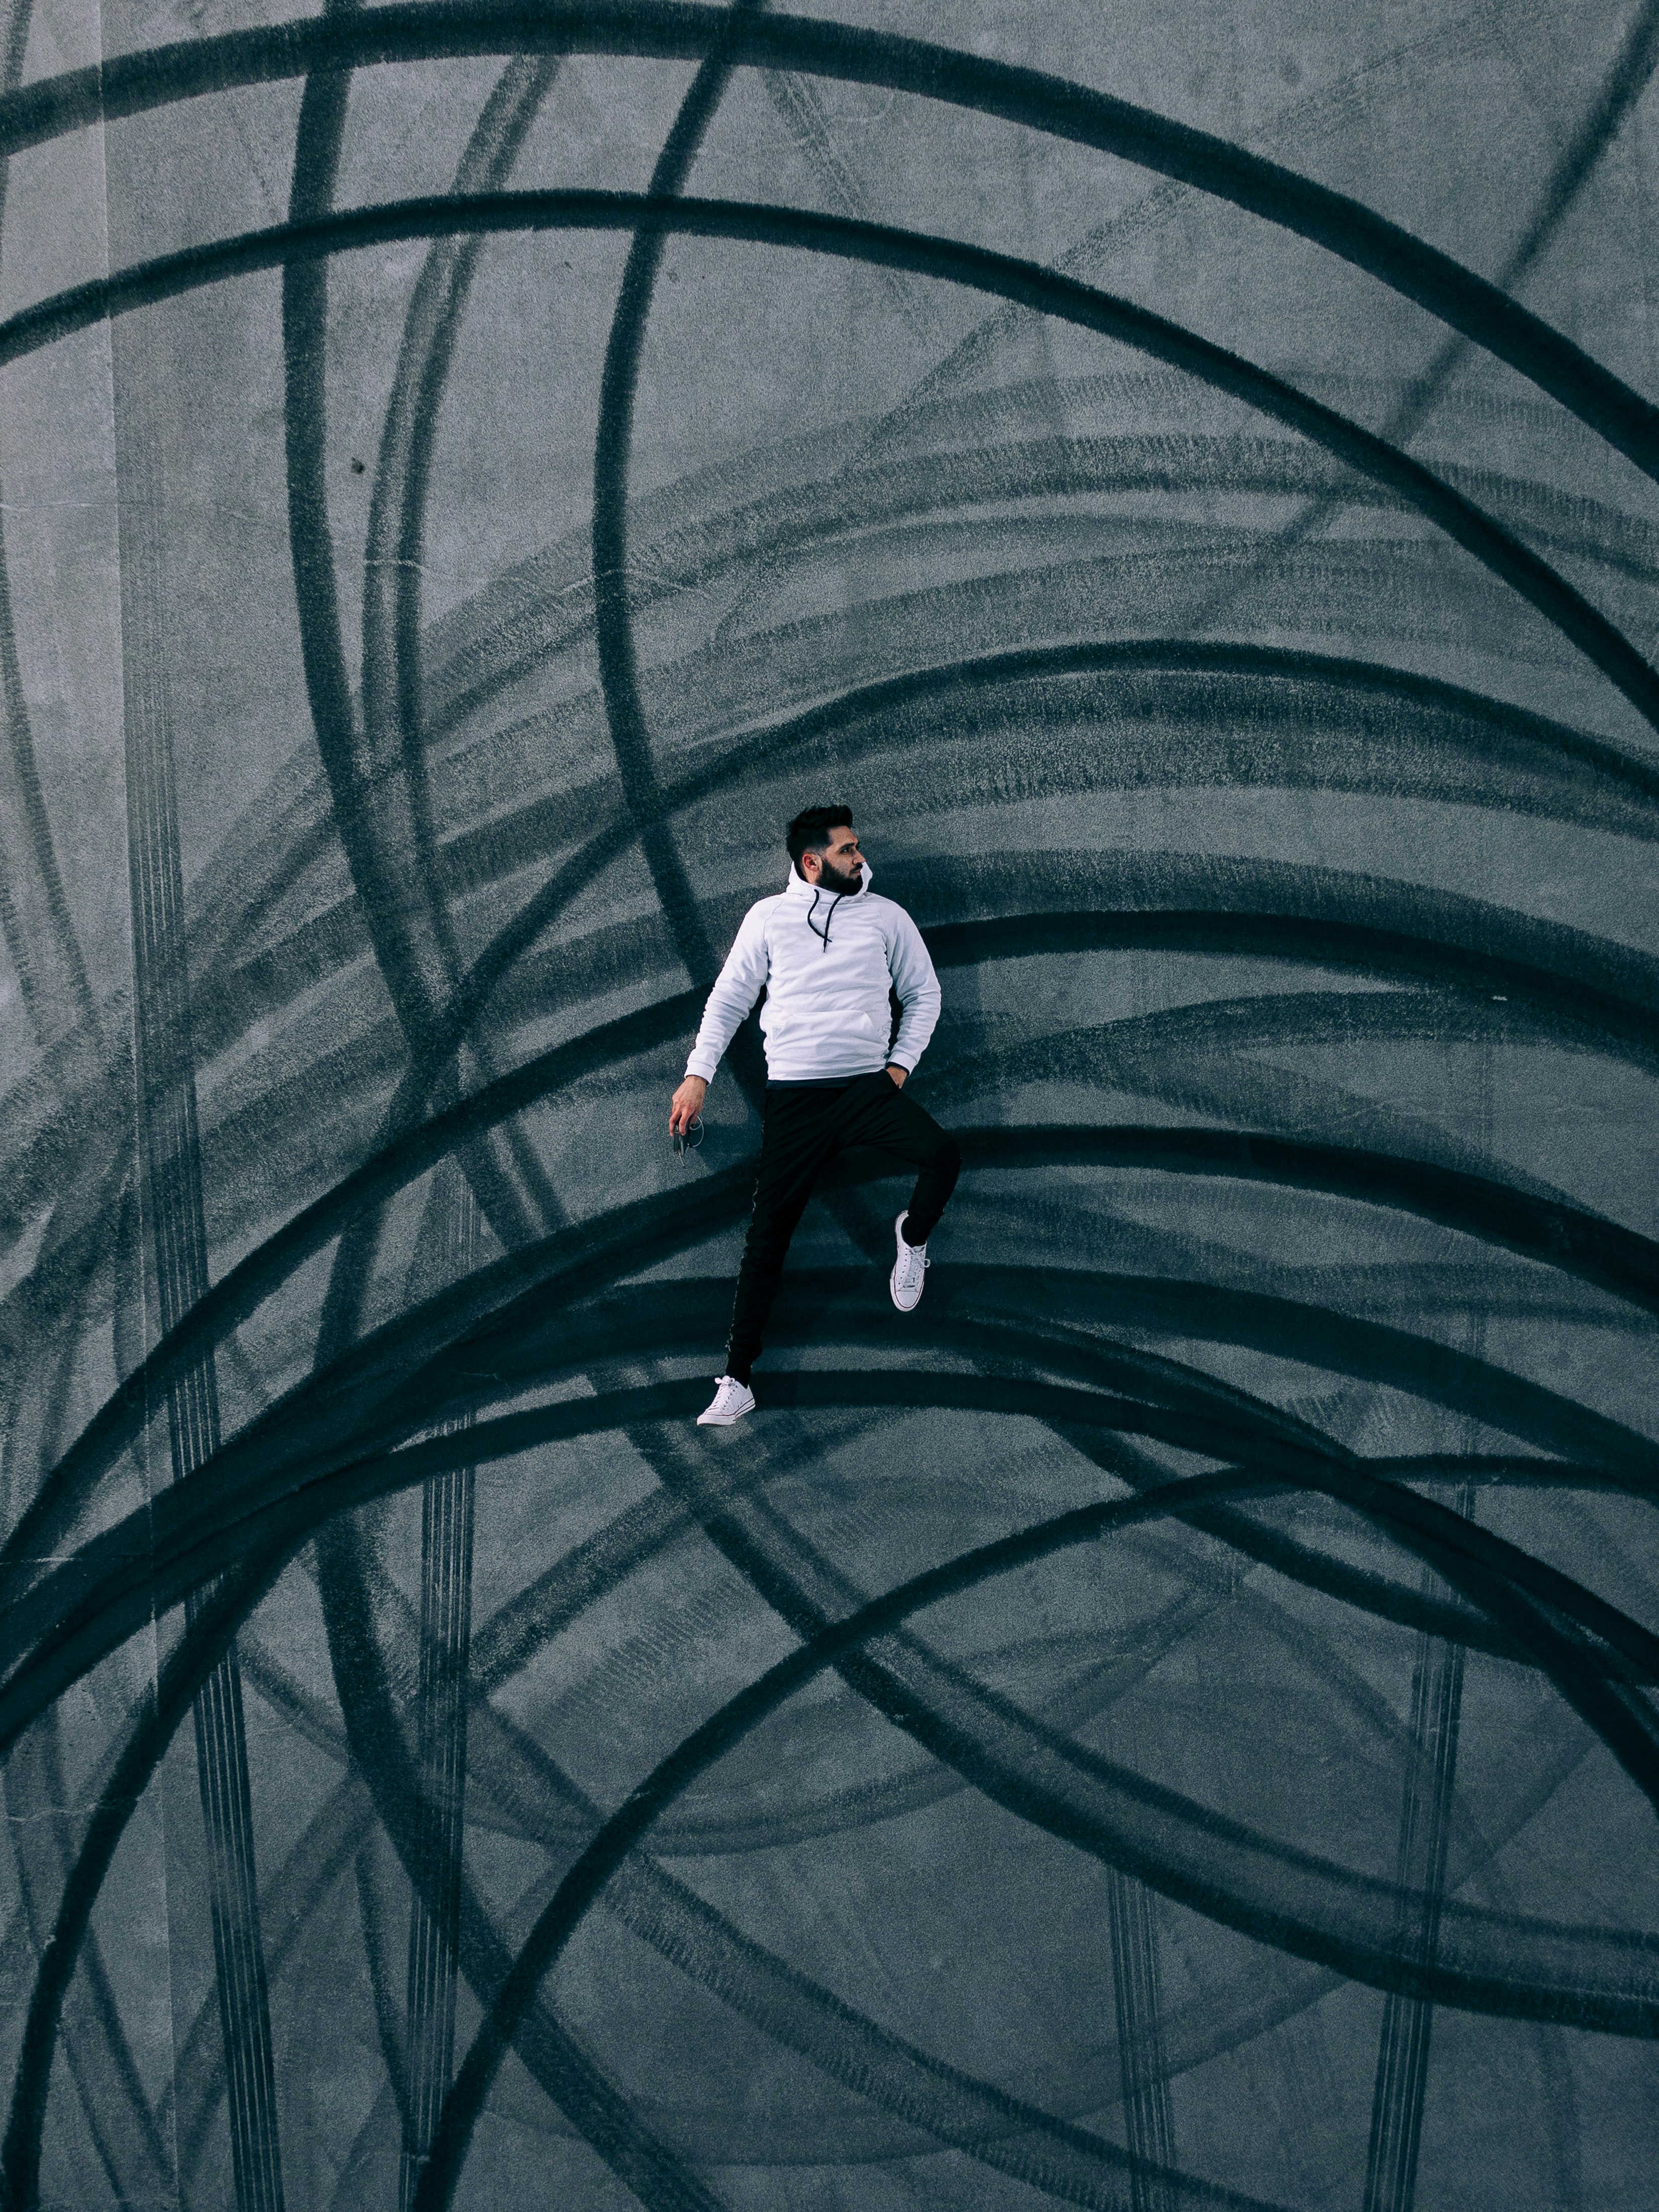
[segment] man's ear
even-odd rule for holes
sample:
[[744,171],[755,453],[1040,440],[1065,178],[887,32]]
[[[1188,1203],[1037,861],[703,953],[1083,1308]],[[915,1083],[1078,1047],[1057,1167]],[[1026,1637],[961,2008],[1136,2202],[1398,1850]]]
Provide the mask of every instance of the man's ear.
[[816,882],[823,865],[823,854],[809,850],[801,856],[800,866],[803,875],[810,882]]

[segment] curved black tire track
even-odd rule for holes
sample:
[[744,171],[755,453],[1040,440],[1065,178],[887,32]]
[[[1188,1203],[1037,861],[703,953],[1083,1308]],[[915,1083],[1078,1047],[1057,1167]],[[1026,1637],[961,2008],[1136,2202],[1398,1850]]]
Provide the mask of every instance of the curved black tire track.
[[[669,1803],[780,1705],[831,1666],[841,1669],[855,1653],[916,1612],[992,1575],[1100,1535],[1169,1502],[1170,1492],[1200,1486],[1217,1502],[1239,1486],[1237,1477],[1196,1477],[1125,1505],[1085,1508],[937,1567],[838,1622],[823,1623],[789,1656],[710,1717],[639,1783],[568,1874],[522,1948],[496,2006],[482,2027],[459,2075],[439,2133],[415,2212],[443,2212],[450,2200],[473,2128],[516,2026],[580,1921]],[[939,1730],[933,1747],[942,1747],[945,1731]],[[890,1715],[914,1725],[916,1715]],[[1054,1832],[1065,1836],[1066,1827],[1057,1816]]]
[[[628,546],[629,479],[636,388],[651,303],[666,234],[643,226],[635,234],[625,264],[603,362],[593,464],[592,543],[594,614],[600,681],[624,804],[634,823],[667,925],[692,984],[707,990],[720,966],[682,860],[668,830],[650,735],[641,703],[633,626],[629,606]],[[711,47],[685,95],[653,169],[647,196],[659,203],[678,197],[732,74],[731,55],[744,21],[763,11],[769,0],[731,0],[725,34]],[[750,1049],[735,1062],[756,1104],[757,1076]]]
[[[433,933],[451,986],[460,963],[439,872],[422,720],[421,602],[427,500],[438,415],[482,242],[434,244],[412,293],[381,438],[364,552],[362,717],[370,777],[380,762],[401,761],[401,788],[412,834],[413,880],[426,891]],[[465,1881],[462,1869],[474,1503],[473,1470],[463,1467],[427,1485],[422,1512],[422,1616],[418,1696],[420,1791],[412,1839],[421,1872],[410,1907],[405,1994],[407,2089],[398,2104],[404,2137],[399,2199],[407,2212],[451,2075]],[[456,191],[503,185],[556,76],[557,58],[510,63],[485,105],[456,171]],[[509,1126],[508,1146],[544,1224],[563,1216],[518,1124]],[[477,1261],[472,1196],[441,1176],[430,1205],[441,1203],[474,1231],[460,1239],[462,1272]]]
[[[1431,1164],[1253,1133],[1164,1129],[1058,1130],[1031,1128],[963,1133],[965,1154],[975,1166],[1060,1161],[1224,1176],[1339,1194],[1370,1205],[1405,1210],[1562,1270],[1650,1308],[1659,1280],[1659,1260],[1650,1242],[1583,1210]],[[32,1553],[49,1552],[84,1508],[95,1483],[136,1435],[149,1395],[252,1311],[295,1267],[328,1243],[359,1207],[379,1202],[448,1155],[463,1136],[586,1069],[602,1067],[614,1051],[641,1048],[679,1033],[694,1006],[690,994],[555,1050],[426,1123],[303,1212],[226,1275],[107,1402],[51,1475],[3,1554],[15,1574]],[[680,1194],[640,1201],[543,1242],[538,1275],[569,1281],[606,1255],[639,1249],[649,1222],[673,1249],[737,1218],[747,1199],[746,1163]],[[331,1398],[360,1389],[381,1357],[362,1354]],[[507,1291],[530,1261],[525,1256],[498,1263],[490,1284]]]
[[[1642,1702],[1620,1691],[1620,1652],[1646,1656],[1641,1631],[1558,1576],[1439,1508],[1297,1441],[1275,1415],[1264,1432],[1234,1395],[1218,1413],[1127,1400],[1063,1384],[934,1372],[865,1372],[861,1376],[813,1373],[773,1377],[769,1395],[781,1405],[923,1405],[1030,1413],[1041,1420],[1155,1437],[1215,1457],[1236,1454],[1240,1425],[1257,1428],[1255,1480],[1331,1493],[1383,1522],[1527,1649],[1565,1697],[1649,1790],[1659,1786],[1659,1764],[1647,1748]],[[479,1465],[553,1438],[683,1415],[698,1386],[662,1384],[501,1416],[460,1436],[442,1437],[333,1470],[277,1471],[238,1490],[216,1482],[211,1498],[169,1492],[159,1504],[153,1559],[136,1560],[118,1532],[85,1548],[85,1564],[126,1550],[100,1593],[87,1590],[85,1574],[64,1576],[83,1593],[48,1663],[42,1650],[7,1687],[7,1735],[59,1690],[51,1674],[82,1672],[154,1607],[163,1608],[228,1559],[254,1556],[284,1531],[293,1545],[331,1516],[466,1458]],[[1517,1983],[1512,1976],[1446,1966],[1404,1981],[1384,1927],[1373,1953],[1328,1929],[1316,1931],[1258,1899],[1246,1906],[1189,1858],[1179,1871],[1118,1838],[1098,1840],[1109,1856],[1199,1909],[1340,1971],[1441,2002],[1644,2033],[1645,2010],[1624,1996]],[[755,1553],[752,1539],[714,1510],[705,1523],[787,1619],[815,1611],[787,1569]],[[1236,1824],[1188,1808],[1211,1850],[1247,1844]],[[1008,1745],[1030,1741],[1031,1723],[980,1693],[975,1709],[1015,1732]],[[1351,1917],[1357,1896],[1393,1897],[1389,1887],[1341,1877],[1345,1911]],[[1093,1767],[1064,1739],[1048,1747],[1075,1776]],[[1143,1802],[1176,1802],[1149,1784],[1135,1784]],[[1279,1849],[1270,1855],[1282,1872],[1302,1860]]]
[[1097,148],[1250,210],[1374,275],[1548,392],[1650,476],[1659,476],[1659,410],[1492,285],[1358,203],[1212,136],[1064,80],[920,41],[835,23],[761,13],[735,24],[728,9],[690,4],[688,0],[550,0],[535,9],[474,0],[430,0],[422,7],[377,7],[370,20],[298,21],[125,56],[15,92],[0,100],[0,152],[10,153],[69,131],[228,87],[409,59],[496,52],[591,52],[698,60],[716,51],[729,65],[799,70],[936,99]]
[[[58,1940],[37,1984],[19,2085],[4,2153],[6,2175],[20,2202],[27,2203],[39,2150],[39,2128],[44,2108],[44,2063],[49,2063],[51,2033],[76,1945],[72,1940],[77,1914],[81,1929],[137,1790],[113,1804],[107,1796],[64,1901]],[[233,1583],[221,1591],[168,1666],[152,1723],[131,1743],[122,1764],[158,1758],[196,1687],[197,1674],[204,1674],[234,1629],[242,1605],[231,1602],[238,1592]],[[312,1510],[308,1506],[297,1524],[291,1517],[280,1530],[268,1524],[250,1543],[246,1530],[233,1556],[242,1562],[240,1577],[242,1590],[257,1597],[286,1556],[303,1540]],[[394,1482],[418,1480],[425,1471],[418,1462],[468,1451],[468,1443],[448,1437],[436,1455],[428,1446],[400,1455]],[[924,1401],[932,1402],[941,1378],[892,1378],[924,1384]],[[1080,1520],[1086,1524],[1103,1513],[1116,1518],[1126,1508],[1086,1509]],[[1022,1394],[1004,1386],[997,1402],[1003,1411]],[[847,1377],[816,1378],[845,1393]],[[636,1400],[661,1400],[659,1389],[629,1395]],[[1264,1478],[1257,1473],[1245,1479],[1250,1487],[1260,1487]],[[1218,1486],[1237,1486],[1240,1478],[1231,1477]],[[337,1498],[325,1512],[352,1501]],[[1087,1394],[1047,1393],[1075,1398]],[[496,1427],[523,1427],[510,1421]],[[1217,1486],[1200,1483],[1200,1491]],[[1066,1516],[1075,1525],[1079,1516]]]
[[[1659,675],[1626,638],[1568,582],[1488,514],[1422,465],[1337,411],[1166,318],[1015,258],[884,225],[745,204],[575,191],[411,200],[335,216],[301,220],[170,255],[43,301],[0,324],[0,366],[72,331],[238,274],[324,259],[349,246],[507,229],[623,228],[799,247],[963,285],[1099,332],[1193,375],[1322,445],[1344,463],[1393,490],[1523,598],[1577,647],[1651,726],[1659,731]],[[351,710],[329,665],[326,599],[321,600],[307,676],[330,726]],[[373,856],[357,793],[337,765],[330,773],[347,798],[341,829],[359,867],[372,867]],[[303,606],[319,572],[310,541],[318,522],[304,505],[295,558]],[[380,915],[388,975],[419,988],[408,950]]]

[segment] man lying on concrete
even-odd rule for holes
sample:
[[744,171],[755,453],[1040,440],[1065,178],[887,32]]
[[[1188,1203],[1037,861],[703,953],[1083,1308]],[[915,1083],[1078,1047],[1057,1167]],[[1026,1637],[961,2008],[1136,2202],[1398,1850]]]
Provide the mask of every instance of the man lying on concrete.
[[[874,894],[847,807],[821,805],[798,814],[786,833],[791,868],[786,890],[750,907],[708,999],[684,1080],[672,1098],[670,1130],[683,1137],[698,1116],[720,1060],[764,987],[767,995],[761,1018],[768,1066],[760,1171],[738,1284],[726,1369],[699,1425],[731,1425],[755,1407],[750,1379],[790,1241],[813,1188],[830,1161],[846,1146],[873,1145],[918,1170],[909,1206],[896,1217],[890,1291],[895,1306],[907,1313],[920,1303],[927,1263],[926,1245],[958,1177],[958,1146],[902,1088],[931,1037],[940,1008],[940,988],[919,930],[902,907]],[[890,988],[902,1006],[892,1044]]]

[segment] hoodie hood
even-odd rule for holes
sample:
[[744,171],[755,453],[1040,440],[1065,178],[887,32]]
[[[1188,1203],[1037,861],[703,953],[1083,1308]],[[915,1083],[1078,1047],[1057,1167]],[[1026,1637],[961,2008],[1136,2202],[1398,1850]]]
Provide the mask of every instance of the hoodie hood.
[[821,939],[823,950],[827,953],[835,915],[843,904],[855,903],[866,896],[869,890],[872,872],[867,862],[864,862],[860,888],[855,891],[842,892],[810,884],[801,878],[792,863],[785,896],[805,905],[808,930]]
[[856,899],[863,896],[870,888],[872,874],[870,864],[866,859],[863,862],[862,881],[859,891],[848,893],[832,893],[821,885],[812,885],[798,874],[793,864],[790,866],[785,888],[785,896],[800,899],[809,904],[815,894],[820,898]]

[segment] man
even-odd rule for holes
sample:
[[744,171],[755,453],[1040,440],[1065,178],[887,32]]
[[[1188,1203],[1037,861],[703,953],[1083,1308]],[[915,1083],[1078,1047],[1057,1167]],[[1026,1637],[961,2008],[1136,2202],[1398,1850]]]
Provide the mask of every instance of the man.
[[[845,1146],[871,1144],[916,1167],[919,1176],[908,1207],[896,1217],[890,1295],[900,1311],[913,1311],[923,1291],[927,1240],[954,1187],[961,1161],[957,1144],[902,1089],[932,1035],[940,1007],[940,989],[921,937],[904,909],[874,893],[846,806],[817,806],[796,816],[786,833],[791,870],[785,891],[750,907],[708,999],[684,1080],[672,1098],[670,1131],[684,1137],[697,1117],[720,1060],[764,986],[767,1000],[761,1017],[768,1066],[761,1162],[752,1214],[738,1278],[726,1370],[698,1425],[731,1425],[755,1407],[750,1375],[793,1234],[820,1172]],[[890,989],[901,1001],[901,1020],[892,1046]]]

